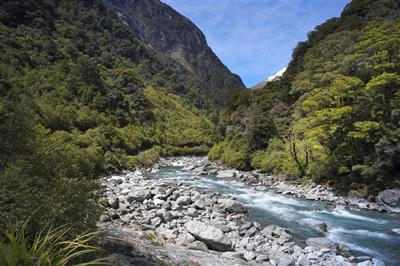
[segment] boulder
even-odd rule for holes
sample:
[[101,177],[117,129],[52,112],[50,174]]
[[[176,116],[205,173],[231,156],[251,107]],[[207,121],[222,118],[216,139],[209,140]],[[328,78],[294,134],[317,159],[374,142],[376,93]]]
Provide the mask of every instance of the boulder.
[[140,170],[136,169],[134,173],[135,176],[139,176],[139,177],[143,176],[143,174]]
[[179,205],[187,205],[191,204],[192,201],[190,197],[188,196],[181,196],[177,198],[176,203]]
[[160,209],[158,210],[157,210],[156,214],[163,220],[161,221],[167,222],[171,221],[173,218],[170,212],[164,209]]
[[322,223],[318,225],[318,228],[323,232],[327,232],[328,230],[327,224],[326,223]]
[[223,199],[219,201],[219,202],[226,211],[232,213],[245,213],[247,210],[241,203],[235,200],[229,199]]
[[252,227],[252,223],[250,222],[248,222],[243,224],[239,227],[239,231],[247,230],[251,228]]
[[268,256],[263,254],[259,254],[258,256],[257,254],[256,260],[257,262],[268,261],[269,259],[269,257]]
[[400,189],[389,189],[379,192],[379,193],[377,197],[377,200],[379,204],[386,206],[391,208],[400,209]]
[[247,237],[251,237],[255,235],[257,231],[258,230],[254,227],[251,227],[245,234],[244,236]]
[[204,243],[200,241],[196,240],[196,241],[189,243],[187,246],[188,249],[196,250],[207,251],[208,249],[207,245]]
[[313,238],[309,238],[305,241],[308,246],[312,246],[320,248],[330,248],[334,247],[334,243],[330,240],[328,238],[322,237],[317,237]]
[[292,256],[288,255],[284,255],[280,257],[278,261],[277,266],[289,266],[294,265],[294,261]]
[[176,237],[175,233],[174,235],[174,230],[170,230],[166,229],[167,230],[160,230],[158,231],[159,235],[165,239],[172,239]]
[[373,265],[376,266],[385,266],[385,263],[382,261],[378,259],[374,258],[372,260]]
[[99,219],[101,223],[102,222],[107,222],[111,221],[111,219],[109,215],[108,215],[102,214],[104,215],[101,215]]
[[119,194],[122,195],[126,195],[130,193],[128,192],[132,191],[128,188],[125,188],[121,190]]
[[163,200],[158,198],[154,198],[156,199],[153,199],[153,204],[157,206],[157,205],[160,206],[164,204],[166,202]]
[[369,260],[364,261],[356,264],[358,265],[356,266],[374,266],[372,262]]
[[250,251],[244,251],[243,256],[246,261],[250,261],[255,259],[256,258],[256,254],[254,252]]
[[162,221],[160,217],[156,217],[152,219],[151,220],[151,225],[156,226],[160,225],[162,222]]
[[206,203],[204,199],[199,199],[194,202],[194,206],[198,209],[204,210],[205,208],[206,210]]
[[176,240],[176,243],[179,245],[185,246],[194,241],[195,241],[195,237],[194,237],[189,233],[185,233],[180,235],[179,235]]
[[282,245],[287,242],[291,240],[292,236],[291,238],[291,235],[287,234],[286,232],[282,232],[282,233],[279,237],[277,241],[278,243],[278,244]]
[[219,229],[214,226],[210,225],[205,225],[207,224],[197,221],[189,221],[185,226],[189,233],[199,240],[203,242],[211,249],[218,251],[227,251],[232,250],[232,244],[230,239]]
[[193,217],[195,217],[199,216],[199,212],[194,208],[190,207],[191,208],[188,208],[187,212],[188,216]]
[[150,199],[152,196],[151,192],[148,190],[139,190],[137,191],[131,192],[129,195],[128,193],[127,200],[130,204],[131,203],[135,201],[138,202],[142,202],[147,199]]
[[234,170],[219,170],[217,174],[217,178],[232,178],[236,176],[236,171]]

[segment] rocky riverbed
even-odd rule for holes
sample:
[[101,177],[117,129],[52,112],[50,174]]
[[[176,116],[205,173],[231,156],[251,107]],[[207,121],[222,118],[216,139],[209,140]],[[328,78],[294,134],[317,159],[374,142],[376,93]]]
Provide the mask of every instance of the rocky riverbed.
[[316,237],[307,239],[304,244],[296,242],[288,230],[273,224],[264,227],[252,220],[243,204],[231,196],[195,186],[188,182],[171,182],[167,180],[150,178],[146,173],[159,171],[160,168],[173,165],[182,167],[199,175],[216,174],[218,178],[239,179],[249,183],[259,190],[272,189],[283,194],[289,194],[310,199],[353,204],[359,207],[377,209],[382,208],[377,204],[365,203],[365,205],[337,196],[331,191],[316,185],[309,186],[289,185],[273,177],[264,175],[258,172],[244,172],[228,169],[220,164],[208,161],[205,157],[181,157],[160,160],[152,169],[138,170],[108,177],[102,179],[105,197],[101,202],[108,210],[101,216],[100,225],[106,233],[102,243],[108,252],[113,254],[109,259],[116,265],[283,265],[385,265],[382,261],[369,257],[352,255],[347,246],[335,244],[326,237]]
[[[383,212],[400,213],[400,189],[391,189],[383,191],[377,197],[376,202],[372,202],[360,197],[356,191],[352,191],[346,196],[340,196],[335,193],[332,188],[326,188],[320,185],[314,184],[306,185],[288,181],[282,176],[277,176],[265,174],[257,170],[248,172],[232,169],[227,167],[221,163],[212,161],[208,161],[206,157],[181,157],[179,158],[172,158],[168,160],[162,160],[161,165],[177,164],[183,163],[186,169],[196,172],[200,175],[209,174],[215,174],[220,178],[239,180],[249,185],[255,186],[256,189],[261,190],[269,189],[277,193],[285,195],[292,195],[298,198],[303,198],[308,200],[325,201],[342,205],[355,207],[360,209],[378,211]],[[157,165],[150,171],[156,171],[161,166]]]

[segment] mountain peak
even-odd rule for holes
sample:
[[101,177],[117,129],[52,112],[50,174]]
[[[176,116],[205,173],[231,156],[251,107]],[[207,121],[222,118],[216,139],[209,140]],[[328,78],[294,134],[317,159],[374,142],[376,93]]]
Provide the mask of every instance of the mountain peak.
[[234,92],[245,88],[239,76],[232,73],[229,70],[218,58],[207,44],[205,36],[198,27],[193,24],[189,19],[182,15],[166,4],[156,0],[147,1],[139,0],[106,0],[119,13],[122,20],[127,24],[140,40],[158,52],[169,57],[176,62],[195,75],[202,85],[203,90],[209,99],[216,104],[221,104]]
[[269,82],[279,78],[283,75],[287,68],[287,66],[286,66],[273,75],[268,77],[264,80],[256,84],[255,86],[251,87],[251,89],[258,89],[262,88]]

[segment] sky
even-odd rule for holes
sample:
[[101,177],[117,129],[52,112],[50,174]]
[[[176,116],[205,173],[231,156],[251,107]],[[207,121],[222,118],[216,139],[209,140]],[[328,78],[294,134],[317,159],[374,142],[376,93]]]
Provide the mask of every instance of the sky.
[[318,25],[333,17],[338,17],[345,6],[351,0],[161,0],[188,18],[199,27],[206,37],[208,44],[227,67],[233,72],[239,75],[248,88],[270,76],[275,74],[289,63],[293,49],[299,41],[305,41],[308,33]]

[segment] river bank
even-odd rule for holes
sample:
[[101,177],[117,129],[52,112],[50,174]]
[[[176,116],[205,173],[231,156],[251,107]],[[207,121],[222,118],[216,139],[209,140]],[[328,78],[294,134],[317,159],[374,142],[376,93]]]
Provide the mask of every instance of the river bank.
[[257,170],[253,171],[241,171],[230,168],[219,162],[214,161],[210,161],[205,157],[174,157],[176,158],[163,159],[149,171],[157,171],[160,166],[177,165],[183,164],[185,169],[193,171],[199,175],[212,174],[216,174],[218,178],[237,180],[253,186],[258,190],[262,191],[268,189],[284,195],[291,195],[295,197],[309,200],[324,201],[340,205],[352,207],[365,210],[394,213],[400,213],[400,190],[386,190],[379,194],[376,202],[372,202],[358,196],[357,191],[352,191],[346,196],[342,196],[335,193],[333,188],[327,188],[314,183],[308,185],[286,179],[282,176],[270,175],[261,172]]
[[[385,265],[382,261],[364,256],[353,256],[345,245],[338,245],[323,236],[306,239],[305,243],[298,243],[287,229],[273,224],[262,226],[250,218],[247,208],[233,197],[197,186],[189,182],[176,182],[173,177],[161,179],[149,178],[144,171],[129,172],[101,179],[106,198],[101,201],[108,211],[101,217],[100,225],[108,232],[127,232],[142,236],[142,247],[156,245],[158,248],[146,248],[141,256],[136,253],[135,257],[145,256],[148,263],[160,263],[175,265],[190,265],[194,263],[201,265],[343,265]],[[176,158],[164,159],[146,171],[153,174],[168,166],[178,166],[194,175],[192,179],[201,178],[201,175],[213,174],[222,179],[240,179],[251,183],[258,191],[266,190],[266,183],[259,183],[265,178],[258,172],[247,173],[225,168],[217,163],[208,161],[205,157],[180,157]],[[334,202],[341,199],[317,186],[313,190],[318,191],[316,199],[325,199]],[[283,194],[291,194],[278,183],[271,183],[270,187]],[[113,259],[130,261],[128,254],[113,257]],[[303,188],[298,190],[310,196],[310,191]],[[120,253],[121,249],[114,242],[113,247]],[[324,224],[320,223],[320,230],[324,230]],[[109,245],[104,244],[110,252]],[[135,248],[136,252],[141,249]]]

